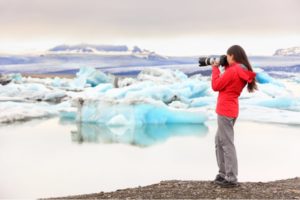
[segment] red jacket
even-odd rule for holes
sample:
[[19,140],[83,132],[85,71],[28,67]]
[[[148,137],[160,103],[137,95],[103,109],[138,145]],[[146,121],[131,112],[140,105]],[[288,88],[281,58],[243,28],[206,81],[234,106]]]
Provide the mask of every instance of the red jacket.
[[225,72],[220,76],[220,69],[216,66],[212,66],[212,89],[219,92],[217,104],[216,109],[217,114],[225,116],[234,118],[238,117],[239,109],[239,104],[238,99],[243,89],[247,83],[251,83],[256,75],[254,72],[250,71],[243,65],[239,63],[235,63],[225,67]]

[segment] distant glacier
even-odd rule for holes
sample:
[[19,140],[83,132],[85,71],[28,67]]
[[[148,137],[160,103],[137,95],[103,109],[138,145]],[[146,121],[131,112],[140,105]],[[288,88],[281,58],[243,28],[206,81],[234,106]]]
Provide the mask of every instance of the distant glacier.
[[[31,54],[25,55],[0,55],[0,73],[31,73],[38,74],[42,73],[59,74],[75,74],[82,67],[94,67],[106,73],[110,73],[121,76],[135,76],[144,69],[148,67],[154,67],[173,69],[177,69],[185,73],[190,76],[195,74],[210,75],[210,67],[198,67],[198,56],[187,57],[173,56],[164,56],[148,50],[135,46],[131,48],[125,45],[104,45],[81,44],[77,45],[59,45],[37,55]],[[250,56],[249,58],[253,66],[261,68],[269,72],[271,76],[289,76],[296,72],[300,72],[300,56],[295,56],[277,53],[279,54],[276,56]],[[279,52],[290,52],[290,50],[283,50]],[[298,50],[294,48],[291,52],[297,52]],[[279,73],[284,71],[284,74]]]
[[276,50],[276,53],[275,51],[274,56],[300,56],[300,47],[289,47],[291,48],[280,49]]

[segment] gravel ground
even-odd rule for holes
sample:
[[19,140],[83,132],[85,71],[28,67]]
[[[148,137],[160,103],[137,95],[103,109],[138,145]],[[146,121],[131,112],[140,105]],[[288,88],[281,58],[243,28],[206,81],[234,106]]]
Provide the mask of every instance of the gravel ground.
[[52,199],[204,199],[215,199],[219,198],[224,199],[300,199],[300,177],[291,179],[268,182],[246,182],[240,183],[240,186],[235,188],[222,188],[209,181],[180,181],[176,180],[168,181],[163,181],[157,184],[141,187],[124,189],[111,192],[103,192],[91,194],[54,198]]

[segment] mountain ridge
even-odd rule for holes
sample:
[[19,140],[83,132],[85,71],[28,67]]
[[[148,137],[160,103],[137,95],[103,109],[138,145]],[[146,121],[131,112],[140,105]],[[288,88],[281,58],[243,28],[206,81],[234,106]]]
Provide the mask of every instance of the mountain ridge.
[[276,50],[274,54],[272,55],[275,56],[300,56],[300,47],[298,46],[294,46],[296,47],[284,48],[283,48]]

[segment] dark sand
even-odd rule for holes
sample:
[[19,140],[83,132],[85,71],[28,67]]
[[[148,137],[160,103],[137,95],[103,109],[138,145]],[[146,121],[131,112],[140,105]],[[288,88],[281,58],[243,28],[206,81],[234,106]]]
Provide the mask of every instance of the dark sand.
[[235,188],[222,188],[209,181],[163,181],[157,184],[141,187],[124,189],[111,192],[103,192],[91,194],[80,195],[56,198],[57,199],[214,199],[218,198],[227,199],[300,199],[300,177],[291,179],[268,182],[246,182],[240,183],[240,186]]

